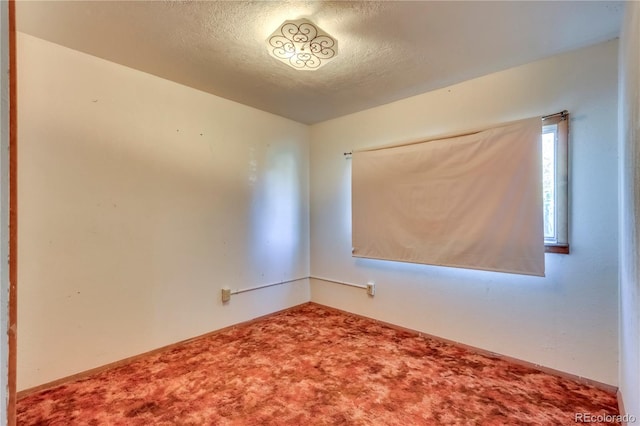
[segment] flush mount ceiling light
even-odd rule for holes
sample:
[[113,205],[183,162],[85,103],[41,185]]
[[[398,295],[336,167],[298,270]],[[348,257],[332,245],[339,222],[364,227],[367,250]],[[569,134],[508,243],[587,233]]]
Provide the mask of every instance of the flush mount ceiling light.
[[273,57],[283,62],[296,69],[305,70],[315,70],[323,66],[337,55],[337,41],[311,22],[305,19],[285,21],[268,39],[269,52]]

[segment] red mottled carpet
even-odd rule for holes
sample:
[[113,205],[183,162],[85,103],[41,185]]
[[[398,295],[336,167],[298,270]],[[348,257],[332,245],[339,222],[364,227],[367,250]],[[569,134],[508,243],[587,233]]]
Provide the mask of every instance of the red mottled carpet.
[[26,396],[18,401],[18,425],[504,425],[575,425],[576,413],[587,413],[591,416],[618,415],[616,397],[599,389],[476,353],[445,343],[388,327],[377,322],[312,304],[307,304],[261,320],[214,334],[94,375]]

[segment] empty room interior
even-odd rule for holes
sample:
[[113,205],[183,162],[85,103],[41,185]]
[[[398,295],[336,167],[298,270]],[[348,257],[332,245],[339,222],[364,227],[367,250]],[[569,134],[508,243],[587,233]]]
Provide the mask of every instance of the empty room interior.
[[[2,273],[2,335],[16,333],[16,340],[3,341],[3,424],[364,424],[633,424],[640,421],[639,232],[640,4],[634,1],[372,2],[19,1],[2,4],[3,62],[13,56],[12,80],[3,80],[2,128],[8,127],[10,107],[18,126],[2,133],[2,257],[17,274]],[[4,158],[17,151],[17,164]],[[15,32],[5,27],[14,18]]]

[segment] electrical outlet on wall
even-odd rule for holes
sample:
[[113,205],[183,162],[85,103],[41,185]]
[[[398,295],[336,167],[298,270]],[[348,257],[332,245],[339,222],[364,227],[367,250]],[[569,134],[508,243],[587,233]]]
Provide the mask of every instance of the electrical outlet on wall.
[[367,283],[367,293],[368,295],[373,297],[375,294],[375,284],[374,282],[371,282]]
[[229,302],[231,297],[231,289],[227,288],[222,288],[221,292],[222,302],[225,303]]

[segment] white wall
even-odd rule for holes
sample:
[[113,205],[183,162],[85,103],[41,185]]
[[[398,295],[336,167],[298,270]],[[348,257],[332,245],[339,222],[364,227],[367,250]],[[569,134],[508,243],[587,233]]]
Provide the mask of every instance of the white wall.
[[9,288],[8,261],[8,236],[9,188],[8,180],[9,174],[8,148],[9,144],[9,92],[8,88],[9,50],[8,37],[9,33],[8,22],[8,2],[0,2],[0,426],[7,424],[7,409],[8,397],[7,393],[8,379],[8,292]]
[[640,418],[640,227],[640,39],[640,2],[627,2],[620,49],[620,158],[619,162],[620,178],[620,356],[620,389],[626,412]]
[[[311,296],[314,301],[613,385],[617,384],[617,124],[617,41],[612,41],[494,74],[312,126],[311,135],[311,276],[361,284],[373,279],[377,285],[376,297],[368,298],[363,290],[311,279]],[[565,109],[570,110],[571,180],[570,255],[546,254],[546,279],[497,273],[351,258],[350,224],[350,163],[341,153],[354,149],[407,141],[538,115],[554,113]]]
[[[20,33],[18,40],[20,165],[19,170],[19,289],[18,390],[24,389],[304,302],[309,301],[308,148],[309,127]],[[303,277],[300,281],[234,296],[227,306],[220,302],[220,288],[225,285],[238,289]]]

